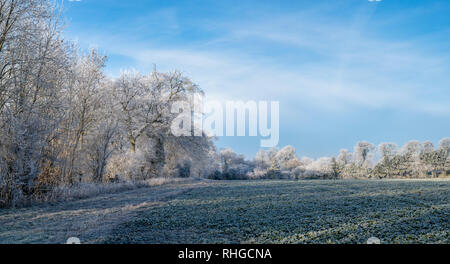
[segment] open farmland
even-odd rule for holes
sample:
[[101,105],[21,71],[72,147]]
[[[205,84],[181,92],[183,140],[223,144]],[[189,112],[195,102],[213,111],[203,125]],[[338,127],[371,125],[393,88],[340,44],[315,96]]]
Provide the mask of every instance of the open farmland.
[[450,243],[450,181],[395,180],[397,181],[255,181],[219,182],[207,188],[194,189],[164,204],[142,213],[138,219],[124,223],[117,227],[114,233],[107,238],[106,242],[117,243],[275,243],[364,243],[372,236],[380,238],[383,243]]
[[83,243],[365,243],[369,237],[378,237],[385,243],[450,243],[450,180],[330,181],[217,181],[197,180],[187,182],[134,190],[86,199],[20,209],[6,209],[0,211],[0,243],[64,243],[69,236],[79,237]]

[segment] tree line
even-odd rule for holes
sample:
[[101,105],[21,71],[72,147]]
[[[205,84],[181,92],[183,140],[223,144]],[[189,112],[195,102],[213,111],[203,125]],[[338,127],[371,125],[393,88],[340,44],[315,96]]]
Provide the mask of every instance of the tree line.
[[443,138],[437,148],[430,142],[409,141],[401,149],[394,143],[382,143],[378,147],[368,142],[359,142],[355,145],[353,153],[343,148],[336,157],[322,157],[315,160],[307,157],[299,158],[294,148],[290,146],[279,149],[260,150],[253,160],[246,160],[243,155],[239,155],[229,148],[222,150],[218,155],[219,170],[209,176],[214,179],[306,179],[398,179],[421,178],[442,178],[450,176],[450,138]]
[[191,94],[201,92],[200,88],[187,78],[178,72],[163,73],[155,71],[145,75],[132,71],[125,71],[117,78],[106,78],[104,71],[106,57],[95,50],[83,53],[73,42],[63,39],[62,32],[64,23],[59,4],[49,0],[0,0],[0,207],[14,204],[24,200],[39,199],[58,186],[71,186],[84,182],[102,183],[120,181],[138,181],[161,176],[172,177],[204,176],[211,162],[209,153],[215,151],[213,141],[206,136],[196,137],[173,137],[170,133],[170,122],[174,117],[169,108],[172,102],[189,98]]
[[323,158],[315,160],[297,157],[293,148],[262,150],[250,162],[230,149],[216,150],[213,139],[205,135],[194,137],[176,137],[171,134],[170,123],[176,116],[169,108],[174,101],[190,102],[193,94],[203,93],[201,89],[187,77],[178,72],[159,72],[155,70],[147,75],[132,71],[123,71],[118,78],[107,78],[104,69],[107,58],[95,50],[82,51],[72,42],[63,38],[62,31],[64,24],[60,5],[50,0],[0,0],[0,207],[9,206],[27,201],[43,199],[56,188],[63,186],[68,188],[84,183],[104,184],[118,182],[135,182],[160,177],[198,177],[216,179],[259,179],[282,178],[308,179],[313,178],[327,179],[333,178],[389,178],[442,177],[448,175],[449,165],[449,139],[444,139],[436,150],[431,143],[410,142],[399,152],[394,144],[384,144],[378,148],[383,155],[375,165],[373,159],[375,147],[366,141],[358,143],[353,154],[343,150],[336,158]]

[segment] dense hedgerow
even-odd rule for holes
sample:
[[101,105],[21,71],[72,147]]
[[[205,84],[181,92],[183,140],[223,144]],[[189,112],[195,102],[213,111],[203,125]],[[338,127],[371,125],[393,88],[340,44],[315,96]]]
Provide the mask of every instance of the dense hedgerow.
[[450,176],[450,139],[446,138],[440,141],[439,147],[435,149],[431,142],[420,143],[416,141],[408,142],[401,150],[393,143],[382,143],[376,149],[373,144],[366,142],[360,142],[355,146],[353,154],[346,150],[342,150],[337,157],[325,157],[314,160],[306,157],[299,159],[293,147],[289,146],[282,149],[261,150],[253,160],[249,161],[238,155],[230,149],[225,149],[219,154],[218,161],[221,170],[212,174],[209,178],[222,180],[257,179],[396,179],[419,178],[442,178]]

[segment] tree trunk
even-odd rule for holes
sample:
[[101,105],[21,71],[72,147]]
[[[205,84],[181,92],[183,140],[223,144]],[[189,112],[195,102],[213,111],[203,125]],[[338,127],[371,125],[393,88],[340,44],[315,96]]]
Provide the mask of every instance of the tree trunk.
[[136,139],[131,135],[129,136],[130,146],[130,151],[133,153],[135,153],[136,149]]
[[150,177],[160,177],[161,175],[165,160],[164,140],[162,136],[157,136],[153,138],[154,144],[154,148],[155,152],[154,153],[154,157],[150,162],[150,166],[149,170],[150,174]]

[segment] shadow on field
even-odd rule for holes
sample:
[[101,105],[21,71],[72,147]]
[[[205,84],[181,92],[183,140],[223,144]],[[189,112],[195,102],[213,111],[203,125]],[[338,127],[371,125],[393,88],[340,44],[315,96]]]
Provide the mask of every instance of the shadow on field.
[[128,220],[138,213],[163,203],[175,196],[194,188],[198,188],[202,183],[193,181],[182,184],[167,185],[143,188],[119,193],[101,195],[97,197],[80,200],[35,206],[27,208],[0,210],[0,243],[56,243],[60,244],[65,243],[68,238],[73,236],[81,238],[82,243],[94,243],[104,239],[104,236],[110,232],[116,225]]

